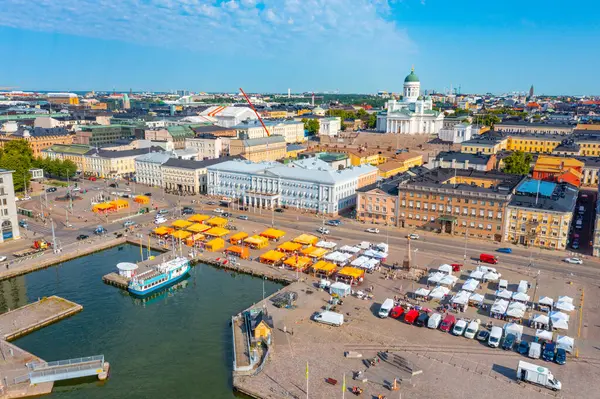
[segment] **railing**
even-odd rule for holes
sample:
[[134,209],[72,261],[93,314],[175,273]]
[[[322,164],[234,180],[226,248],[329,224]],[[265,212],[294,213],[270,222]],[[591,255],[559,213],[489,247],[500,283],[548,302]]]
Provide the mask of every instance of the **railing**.
[[67,366],[75,364],[87,363],[99,361],[104,364],[104,355],[98,355],[96,356],[84,357],[65,360],[56,361],[50,362],[41,362],[31,363],[27,366],[33,371],[39,370],[41,368],[49,368],[56,367]]

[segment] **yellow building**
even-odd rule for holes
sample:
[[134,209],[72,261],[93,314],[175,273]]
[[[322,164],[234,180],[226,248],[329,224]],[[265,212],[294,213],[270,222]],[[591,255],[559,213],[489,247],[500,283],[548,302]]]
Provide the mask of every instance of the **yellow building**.
[[380,153],[375,151],[360,151],[346,151],[350,159],[351,166],[358,166],[370,164],[370,165],[375,166],[379,165],[387,161],[387,157]]
[[48,101],[52,104],[76,105],[79,105],[79,99],[77,95],[73,93],[48,93]]
[[297,115],[300,116],[306,114],[310,114],[312,111],[308,109],[301,109],[297,111]]
[[231,156],[239,155],[248,160],[254,162],[275,161],[286,157],[286,139],[282,136],[275,136],[253,139],[231,140],[230,143],[229,152]]
[[286,158],[297,158],[300,153],[304,152],[308,149],[307,148],[301,145],[293,144],[289,144],[286,148]]
[[576,140],[576,142],[580,147],[580,155],[585,156],[600,156],[600,141],[596,138],[591,137],[586,139],[585,137],[581,137]]
[[39,128],[35,128],[31,130],[24,130],[9,134],[0,134],[0,147],[3,147],[6,142],[16,140],[24,140],[28,142],[34,157],[38,157],[42,156],[42,151],[47,149],[56,144],[70,145],[73,141],[73,135],[63,128],[53,128],[49,129]]
[[379,176],[383,178],[388,178],[398,174],[403,173],[412,168],[423,164],[423,158],[421,154],[406,153],[402,153],[392,158],[381,164],[377,165],[379,172]]
[[43,150],[41,154],[43,158],[57,159],[62,161],[66,160],[70,160],[77,165],[77,170],[84,173],[86,172],[85,154],[93,148],[93,147],[86,145],[71,144],[73,145],[54,145],[47,149]]
[[508,138],[486,137],[478,137],[473,139],[466,141],[461,144],[461,152],[466,153],[470,153],[475,154],[480,153],[489,155],[494,154],[507,149]]
[[287,118],[287,111],[283,110],[278,110],[280,111],[266,111],[262,112],[261,116],[265,119],[283,119]]
[[512,135],[508,137],[506,149],[510,151],[520,151],[534,153],[551,153],[558,146],[559,146],[564,139],[564,137],[551,135],[545,136]]

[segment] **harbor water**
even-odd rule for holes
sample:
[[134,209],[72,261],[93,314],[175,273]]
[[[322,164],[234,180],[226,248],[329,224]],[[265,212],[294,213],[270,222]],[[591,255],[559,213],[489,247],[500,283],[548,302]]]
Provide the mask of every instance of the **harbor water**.
[[189,277],[164,291],[143,300],[102,282],[102,276],[113,270],[118,262],[140,261],[140,248],[129,245],[123,245],[3,282],[0,286],[0,312],[19,306],[46,296],[57,295],[83,305],[83,311],[74,316],[39,330],[16,341],[15,344],[48,361],[102,354],[111,365],[111,374],[107,383],[90,379],[81,381],[57,383],[52,394],[56,399],[85,398],[196,398],[229,399],[234,397],[231,386],[232,340],[230,317],[262,299],[264,286],[265,295],[269,295],[279,289],[281,285],[250,276],[235,274],[204,265],[194,266]]

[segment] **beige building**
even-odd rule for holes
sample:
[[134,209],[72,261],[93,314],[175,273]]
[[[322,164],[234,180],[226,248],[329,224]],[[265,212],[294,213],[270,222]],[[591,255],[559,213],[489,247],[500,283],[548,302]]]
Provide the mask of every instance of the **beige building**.
[[19,239],[20,237],[17,214],[13,181],[13,170],[0,169],[0,229],[1,227],[0,243],[8,240]]
[[167,191],[179,193],[185,193],[194,195],[207,193],[207,167],[233,159],[228,157],[217,159],[213,159],[201,161],[187,160],[172,158],[161,165],[163,186]]
[[507,122],[498,123],[494,125],[494,130],[497,132],[513,134],[525,133],[526,134],[550,134],[567,135],[572,133],[575,127],[575,126],[567,124],[538,123],[518,122],[511,122],[507,121]]
[[258,121],[248,121],[236,126],[235,126],[239,138],[253,139],[262,138],[269,136],[281,136],[285,138],[286,143],[301,143],[306,141],[304,134],[304,124],[300,121],[280,121],[276,122],[272,121],[266,121],[264,122],[268,132],[268,136],[262,124]]
[[273,136],[254,139],[239,139],[230,141],[230,145],[229,154],[232,156],[240,156],[253,162],[274,161],[280,159],[285,158],[287,152],[286,140],[281,136]]
[[154,151],[157,152],[163,149],[159,147],[146,148],[122,151],[110,151],[94,149],[84,154],[85,174],[103,178],[115,178],[117,177],[128,178],[133,176],[135,172],[135,158],[143,154]]
[[211,135],[205,135],[185,139],[185,149],[195,149],[198,153],[198,159],[211,159],[218,158],[225,155],[228,155],[229,151],[229,145],[230,139],[226,137],[218,137]]

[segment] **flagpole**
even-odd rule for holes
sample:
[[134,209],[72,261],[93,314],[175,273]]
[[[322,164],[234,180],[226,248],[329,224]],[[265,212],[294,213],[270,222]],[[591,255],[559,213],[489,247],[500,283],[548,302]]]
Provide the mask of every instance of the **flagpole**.
[[306,398],[308,399],[309,397],[309,373],[308,362],[307,360],[306,369]]
[[342,393],[343,393],[342,398],[343,399],[345,398],[346,385],[345,374],[344,372],[343,378]]

